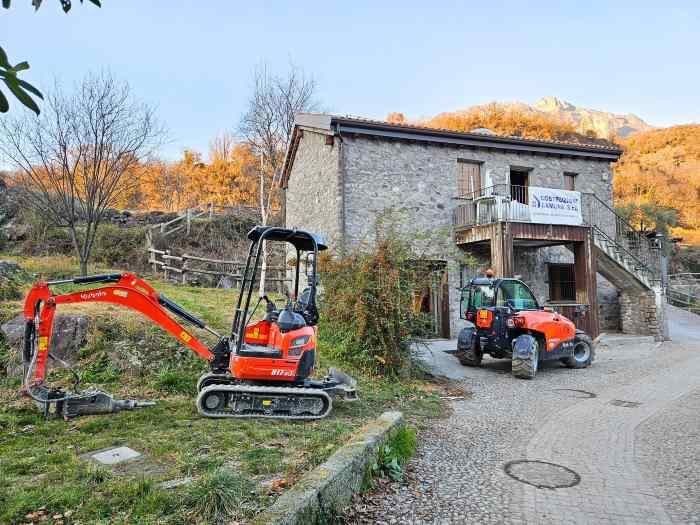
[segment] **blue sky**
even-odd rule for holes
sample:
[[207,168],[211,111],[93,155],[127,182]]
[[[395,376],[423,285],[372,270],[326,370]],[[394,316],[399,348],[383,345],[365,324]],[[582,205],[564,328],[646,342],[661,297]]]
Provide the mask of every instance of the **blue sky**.
[[[700,3],[637,2],[418,2],[408,1],[239,2],[219,0],[104,0],[102,9],[75,1],[71,14],[63,15],[58,0],[46,0],[38,13],[33,11],[30,0],[13,0],[11,10],[0,9],[0,42],[12,61],[28,60],[33,68],[25,78],[45,89],[57,75],[65,85],[81,78],[87,71],[108,68],[116,76],[129,81],[138,97],[156,105],[171,138],[162,155],[175,159],[186,146],[206,153],[209,141],[220,131],[235,129],[249,93],[251,69],[265,60],[273,70],[284,71],[291,61],[315,76],[319,86],[319,97],[326,108],[336,113],[382,118],[390,111],[402,111],[411,119],[495,100],[533,102],[545,95],[553,95],[584,107],[636,114],[657,126],[700,121]],[[16,102],[10,111],[22,111]]]

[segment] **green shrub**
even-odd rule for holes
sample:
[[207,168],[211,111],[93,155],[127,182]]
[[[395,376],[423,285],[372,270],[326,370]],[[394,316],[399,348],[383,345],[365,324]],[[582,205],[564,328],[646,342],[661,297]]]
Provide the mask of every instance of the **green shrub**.
[[323,285],[322,308],[323,335],[333,342],[339,357],[368,370],[389,375],[405,374],[409,367],[410,342],[412,338],[425,333],[426,317],[415,311],[414,302],[415,292],[427,286],[430,274],[428,265],[422,264],[407,243],[390,230],[377,238],[374,248],[367,250],[357,250],[340,258],[320,257],[320,263]]
[[146,257],[144,249],[145,243],[145,228],[137,227],[124,228],[108,223],[100,225],[97,231],[93,247],[92,256],[93,261],[112,267],[122,268],[121,267],[137,270],[142,269],[146,263]]

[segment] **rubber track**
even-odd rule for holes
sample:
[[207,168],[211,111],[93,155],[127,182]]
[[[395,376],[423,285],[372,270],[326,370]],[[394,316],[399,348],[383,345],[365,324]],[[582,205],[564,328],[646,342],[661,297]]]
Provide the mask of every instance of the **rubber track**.
[[[325,391],[318,389],[286,387],[249,386],[243,385],[212,385],[203,389],[198,395],[196,404],[199,413],[204,417],[219,418],[262,418],[296,420],[311,420],[324,418],[329,414],[332,408],[332,399]],[[204,395],[213,391],[238,392],[245,393],[279,395],[287,394],[293,396],[300,394],[308,394],[315,395],[326,398],[328,405],[326,411],[318,415],[302,415],[296,416],[254,413],[256,414],[236,414],[223,411],[213,412],[208,411],[201,405]]]

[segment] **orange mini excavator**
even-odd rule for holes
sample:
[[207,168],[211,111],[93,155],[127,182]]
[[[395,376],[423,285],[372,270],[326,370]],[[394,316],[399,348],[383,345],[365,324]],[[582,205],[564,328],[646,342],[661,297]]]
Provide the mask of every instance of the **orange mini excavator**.
[[[316,303],[317,287],[317,256],[326,246],[317,235],[305,231],[273,227],[257,226],[249,232],[250,246],[238,296],[230,336],[222,336],[198,318],[153,289],[149,284],[131,273],[98,275],[35,283],[27,296],[24,308],[26,323],[23,355],[26,371],[22,390],[42,408],[46,417],[53,416],[68,418],[84,414],[106,413],[154,405],[132,400],[115,400],[108,394],[98,390],[68,392],[45,383],[47,359],[52,356],[49,350],[56,307],[61,304],[99,302],[116,304],[139,311],[210,363],[210,371],[199,378],[197,404],[199,414],[208,417],[258,417],[296,419],[316,419],[324,417],[330,412],[333,398],[356,400],[356,381],[333,368],[322,380],[311,379],[315,365],[319,315]],[[257,272],[262,260],[263,241],[289,243],[296,251],[294,291],[281,310],[266,296],[259,298],[251,313],[250,308]],[[208,348],[169,313],[216,336],[219,340],[212,348]],[[56,295],[51,290],[52,286],[71,283],[75,285],[100,284],[100,287]],[[307,286],[299,295],[300,269],[303,260],[306,267]],[[262,321],[251,321],[262,300],[266,302],[266,313]]]

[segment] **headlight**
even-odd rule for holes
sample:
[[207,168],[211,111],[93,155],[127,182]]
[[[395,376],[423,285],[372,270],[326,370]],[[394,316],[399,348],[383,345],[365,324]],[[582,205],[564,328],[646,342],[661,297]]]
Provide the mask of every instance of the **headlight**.
[[303,336],[295,338],[291,342],[290,348],[302,346],[308,343],[309,342],[311,337],[307,335],[308,336]]

